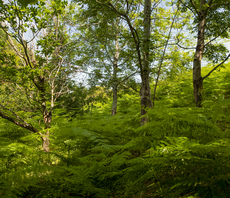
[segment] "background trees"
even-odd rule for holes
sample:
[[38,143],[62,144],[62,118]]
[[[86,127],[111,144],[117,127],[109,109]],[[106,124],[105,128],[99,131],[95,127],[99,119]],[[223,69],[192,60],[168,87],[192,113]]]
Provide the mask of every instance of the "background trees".
[[[79,27],[76,25],[78,31],[85,32],[81,34],[81,44],[79,52],[80,56],[78,61],[76,62],[81,64],[82,69],[89,77],[88,82],[90,86],[102,86],[107,87],[108,91],[111,87],[113,94],[113,100],[111,116],[116,114],[118,96],[117,95],[118,89],[124,87],[130,87],[136,91],[134,86],[127,82],[136,74],[136,73],[132,59],[129,57],[133,57],[133,53],[127,47],[127,39],[123,35],[127,34],[122,24],[122,20],[118,18],[115,14],[108,17],[108,15],[104,16],[102,14],[104,13],[100,13],[92,16],[92,20],[86,20],[84,16],[82,20],[83,25]],[[83,10],[78,15],[87,15],[87,11]]]
[[[67,67],[69,60],[68,58],[70,54],[69,46],[72,47],[70,37],[67,33],[67,29],[62,14],[67,14],[66,6],[66,2],[58,1],[48,5],[41,1],[34,7],[21,8],[15,1],[8,4],[1,3],[1,27],[7,41],[6,47],[11,48],[12,55],[8,55],[7,51],[3,52],[8,56],[2,56],[1,72],[2,76],[2,89],[1,114],[2,117],[12,122],[33,132],[40,132],[43,142],[44,151],[49,151],[49,129],[51,126],[53,108],[58,97],[68,91],[68,85],[71,68]],[[28,117],[34,117],[39,111],[43,118],[44,128],[39,126],[38,123],[28,122]],[[44,135],[40,130],[44,129]],[[26,34],[27,30],[30,32]]]
[[[83,13],[87,14],[86,16],[94,17],[93,19],[96,23],[107,23],[108,17],[108,13],[111,13],[112,18],[115,16],[122,21],[122,26],[126,29],[119,28],[119,34],[122,39],[122,42],[126,41],[125,50],[131,52],[132,50],[132,55],[133,59],[131,61],[140,75],[141,83],[140,91],[141,109],[141,115],[146,115],[147,109],[152,107],[152,102],[149,79],[150,79],[151,65],[158,63],[162,64],[164,59],[164,55],[157,61],[157,55],[158,57],[163,46],[167,45],[172,33],[168,34],[165,39],[160,38],[160,36],[161,30],[166,29],[168,24],[160,21],[162,16],[166,13],[170,14],[161,6],[165,6],[165,4],[160,5],[163,1],[155,1],[152,6],[151,1],[137,1],[133,2],[125,1],[119,1],[121,2],[113,1],[109,2],[103,1],[96,1],[92,3],[92,1],[84,1],[83,5],[87,5],[87,9],[83,9]],[[108,31],[105,34],[105,27],[103,26],[104,35],[104,39],[110,38],[107,35],[111,36]],[[147,116],[143,116],[141,119],[142,126],[147,120]],[[152,21],[160,25],[155,28]],[[181,37],[178,35],[174,32],[174,37]],[[169,29],[176,29],[176,26],[171,25],[173,26]],[[166,21],[170,21],[169,18],[164,19],[162,19]],[[96,8],[99,12],[94,12]],[[101,17],[105,20],[100,21]],[[159,79],[160,72],[158,72],[158,77]],[[101,26],[98,26],[99,31]],[[141,7],[143,3],[144,7]],[[165,35],[161,35],[164,38]],[[169,15],[174,14],[174,12]],[[158,13],[158,9],[160,10]],[[97,19],[97,15],[99,19]]]
[[[223,41],[219,36],[228,37],[228,27],[222,30],[216,29],[214,16],[220,15],[219,24],[227,25],[227,2],[217,1],[146,1],[119,0],[105,1],[84,1],[68,2],[55,0],[44,2],[40,1],[35,4],[22,7],[18,2],[1,3],[0,70],[0,197],[103,197],[107,198],[134,197],[229,197],[229,156],[230,104],[229,63],[223,63],[228,59],[227,49],[219,44]],[[194,74],[191,68],[195,66],[203,81],[205,88],[202,93],[202,108],[194,108]],[[201,67],[201,61],[192,63],[194,57],[190,46],[195,45],[196,39],[204,46],[195,49],[200,61],[203,53],[205,60],[213,63]],[[206,13],[204,31],[199,31],[198,25],[203,17],[202,13]],[[88,75],[82,82],[83,73]],[[149,108],[152,101],[155,108]],[[150,98],[150,89],[154,94]],[[39,143],[42,137],[43,146]],[[219,70],[221,63],[224,67]]]

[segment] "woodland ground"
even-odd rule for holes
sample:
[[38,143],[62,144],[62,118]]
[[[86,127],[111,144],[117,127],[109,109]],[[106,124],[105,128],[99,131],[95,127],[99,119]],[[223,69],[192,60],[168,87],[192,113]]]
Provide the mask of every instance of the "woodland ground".
[[161,80],[157,93],[157,100],[154,108],[148,111],[148,123],[140,128],[140,115],[139,96],[128,93],[120,93],[118,104],[118,114],[110,117],[111,98],[107,98],[105,102],[97,101],[92,111],[80,116],[76,111],[75,116],[70,117],[73,113],[59,108],[55,110],[54,119],[51,130],[51,152],[48,154],[42,151],[39,134],[33,134],[1,119],[0,124],[0,198],[7,198],[36,198],[62,198],[79,197],[117,198],[124,197],[131,198],[186,197],[207,198],[216,197],[220,198],[229,197],[230,190],[230,70],[228,66],[214,73],[204,83],[204,100],[202,108],[196,108],[193,101],[192,80],[191,72],[180,75],[175,79]]

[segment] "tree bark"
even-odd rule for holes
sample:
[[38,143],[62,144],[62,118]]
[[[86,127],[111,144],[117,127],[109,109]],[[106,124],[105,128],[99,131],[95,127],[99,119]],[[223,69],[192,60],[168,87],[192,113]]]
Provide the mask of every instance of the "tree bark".
[[45,107],[43,114],[43,117],[45,125],[46,132],[44,134],[40,133],[42,139],[43,145],[43,149],[45,152],[49,152],[50,150],[49,135],[49,130],[51,126],[52,116],[52,112],[50,111],[49,113]]
[[[150,32],[151,18],[150,20],[151,12],[151,0],[145,0],[144,11],[144,29],[143,48],[143,62],[142,75],[141,73],[142,80],[140,93],[141,101],[141,114],[142,116],[146,114],[147,112],[147,108],[152,107],[151,94],[149,81],[150,65],[149,56],[150,36]],[[141,118],[141,125],[143,125],[147,122],[148,118],[146,116]]]
[[115,52],[113,64],[113,102],[111,115],[113,116],[116,115],[117,109],[117,99],[118,101],[117,92],[118,83],[117,80],[117,75],[118,61],[120,53],[120,52],[118,33],[116,34],[115,47]]
[[3,112],[0,110],[0,117],[1,117],[19,126],[35,133],[39,131],[30,124],[26,122],[20,118],[20,120],[16,119],[18,118],[13,118],[9,116],[8,116]]
[[[150,31],[151,21],[150,16],[151,18],[151,0],[145,0],[144,11],[144,23],[143,21],[144,26],[143,29],[144,29],[142,57],[141,56],[140,41],[138,33],[136,29],[132,26],[131,21],[128,15],[128,11],[127,9],[127,13],[123,13],[117,10],[115,6],[110,2],[108,2],[108,6],[107,5],[105,6],[109,7],[116,13],[120,16],[122,16],[126,21],[128,25],[130,30],[135,44],[136,50],[138,57],[138,61],[142,80],[140,92],[141,104],[141,115],[145,115],[147,111],[147,108],[152,107],[151,95],[149,81],[149,72],[150,74],[149,67],[150,63],[149,58],[150,35]],[[147,117],[143,117],[142,119],[141,117],[141,125],[143,125],[147,122],[148,118]],[[127,5],[129,5],[128,1],[127,0]]]
[[200,3],[200,10],[198,14],[199,23],[198,24],[198,32],[197,43],[194,60],[193,63],[193,80],[194,96],[197,108],[202,106],[202,97],[203,83],[203,79],[201,75],[201,62],[204,50],[204,37],[206,21],[206,12],[203,5],[206,3],[206,0],[201,0]]
[[115,83],[113,86],[113,100],[112,111],[111,115],[113,116],[116,115],[117,109],[117,98],[118,100],[117,93],[117,86]]
[[[43,134],[44,133],[39,133],[41,136],[43,143],[43,149],[45,152],[49,152],[50,148],[49,147],[49,130],[51,126],[52,116],[52,110],[53,106],[51,104],[50,110],[48,111],[46,103],[46,98],[45,94],[46,92],[44,78],[40,77],[39,78],[39,84],[38,88],[40,92],[41,100],[41,104],[43,116],[43,120],[45,125],[46,132]],[[50,102],[53,103],[53,101]]]

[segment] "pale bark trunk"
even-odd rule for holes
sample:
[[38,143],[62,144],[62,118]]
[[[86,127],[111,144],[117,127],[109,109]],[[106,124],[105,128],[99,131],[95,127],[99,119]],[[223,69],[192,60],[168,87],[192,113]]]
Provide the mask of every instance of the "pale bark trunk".
[[118,61],[120,53],[119,40],[118,42],[119,37],[118,39],[118,33],[116,34],[115,47],[115,53],[113,63],[113,102],[111,114],[112,116],[116,115],[117,109],[117,99],[118,101],[117,92],[117,75]]
[[49,152],[50,150],[49,135],[49,130],[51,126],[52,116],[52,112],[48,112],[46,108],[45,109],[45,110],[43,114],[43,117],[45,125],[45,129],[47,129],[46,133],[42,134],[40,133],[43,143],[43,149],[45,152]]
[[198,27],[198,34],[197,43],[194,60],[193,63],[193,80],[194,96],[196,104],[197,107],[201,107],[202,97],[203,83],[203,79],[201,75],[201,62],[204,49],[204,37],[206,18],[206,14],[203,6],[206,2],[205,0],[201,0],[200,3],[200,10],[198,16],[199,20]]
[[[48,110],[46,103],[46,99],[45,95],[46,91],[44,81],[41,77],[40,83],[41,81],[41,89],[40,87],[41,94],[41,98],[42,104],[41,102],[43,114],[43,118],[45,126],[46,132],[42,134],[41,132],[40,134],[42,139],[43,145],[43,149],[45,152],[49,152],[50,151],[49,132],[50,127],[51,129],[52,115],[52,110],[54,106],[55,99],[54,98],[54,93],[55,87],[54,83],[58,73],[61,66],[62,65],[60,65],[56,72],[54,79],[53,78],[50,84],[51,84],[51,103],[50,110]],[[56,40],[58,40],[58,36],[59,20],[59,15],[57,14],[53,19],[54,25],[55,23],[55,28]],[[58,53],[58,48],[56,47],[55,57]],[[48,62],[48,57],[47,60]]]
[[[152,107],[151,94],[149,80],[149,75],[150,71],[149,66],[150,68],[149,56],[150,36],[150,29],[151,21],[150,17],[151,13],[151,0],[145,0],[144,11],[144,30],[143,49],[143,61],[142,76],[142,81],[140,93],[141,101],[141,115],[145,115],[147,112],[147,108]],[[146,116],[141,118],[141,125],[143,125],[147,122],[148,118]]]

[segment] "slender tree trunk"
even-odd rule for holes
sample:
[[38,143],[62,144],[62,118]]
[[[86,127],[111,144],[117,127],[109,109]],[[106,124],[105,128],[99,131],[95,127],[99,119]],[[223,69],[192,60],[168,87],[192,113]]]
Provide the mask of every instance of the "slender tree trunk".
[[111,115],[114,116],[112,115],[116,115],[117,109],[117,98],[118,100],[117,93],[117,86],[115,83],[113,86],[113,100],[112,111]]
[[152,102],[153,100],[153,107],[156,99],[156,92],[157,88],[160,75],[162,66],[163,64],[164,59],[167,47],[170,39],[173,26],[178,13],[178,8],[173,18],[170,28],[167,40],[165,45],[164,48],[163,54],[161,59],[157,74],[157,78],[156,79],[154,88]]
[[[151,94],[149,81],[150,65],[149,56],[150,36],[150,29],[151,21],[150,17],[151,13],[151,0],[145,0],[144,11],[144,30],[143,49],[143,64],[142,73],[141,78],[142,76],[142,81],[140,93],[141,101],[141,115],[145,115],[147,113],[147,109],[148,107],[152,108]],[[148,118],[146,117],[142,117],[141,120],[141,125],[143,125],[147,122]]]
[[196,104],[197,107],[201,107],[202,97],[203,83],[203,79],[201,75],[201,62],[204,49],[204,37],[206,18],[206,13],[203,6],[206,2],[206,0],[201,0],[200,3],[200,10],[198,14],[199,23],[198,24],[198,34],[197,43],[194,60],[193,63],[193,80],[194,96]]
[[118,39],[118,33],[116,34],[115,47],[115,52],[113,64],[113,102],[111,116],[116,115],[117,109],[117,99],[118,101],[117,92],[117,86],[118,88],[117,83],[118,83],[117,80],[117,75],[118,61],[120,53],[119,40],[118,42],[119,37]]

